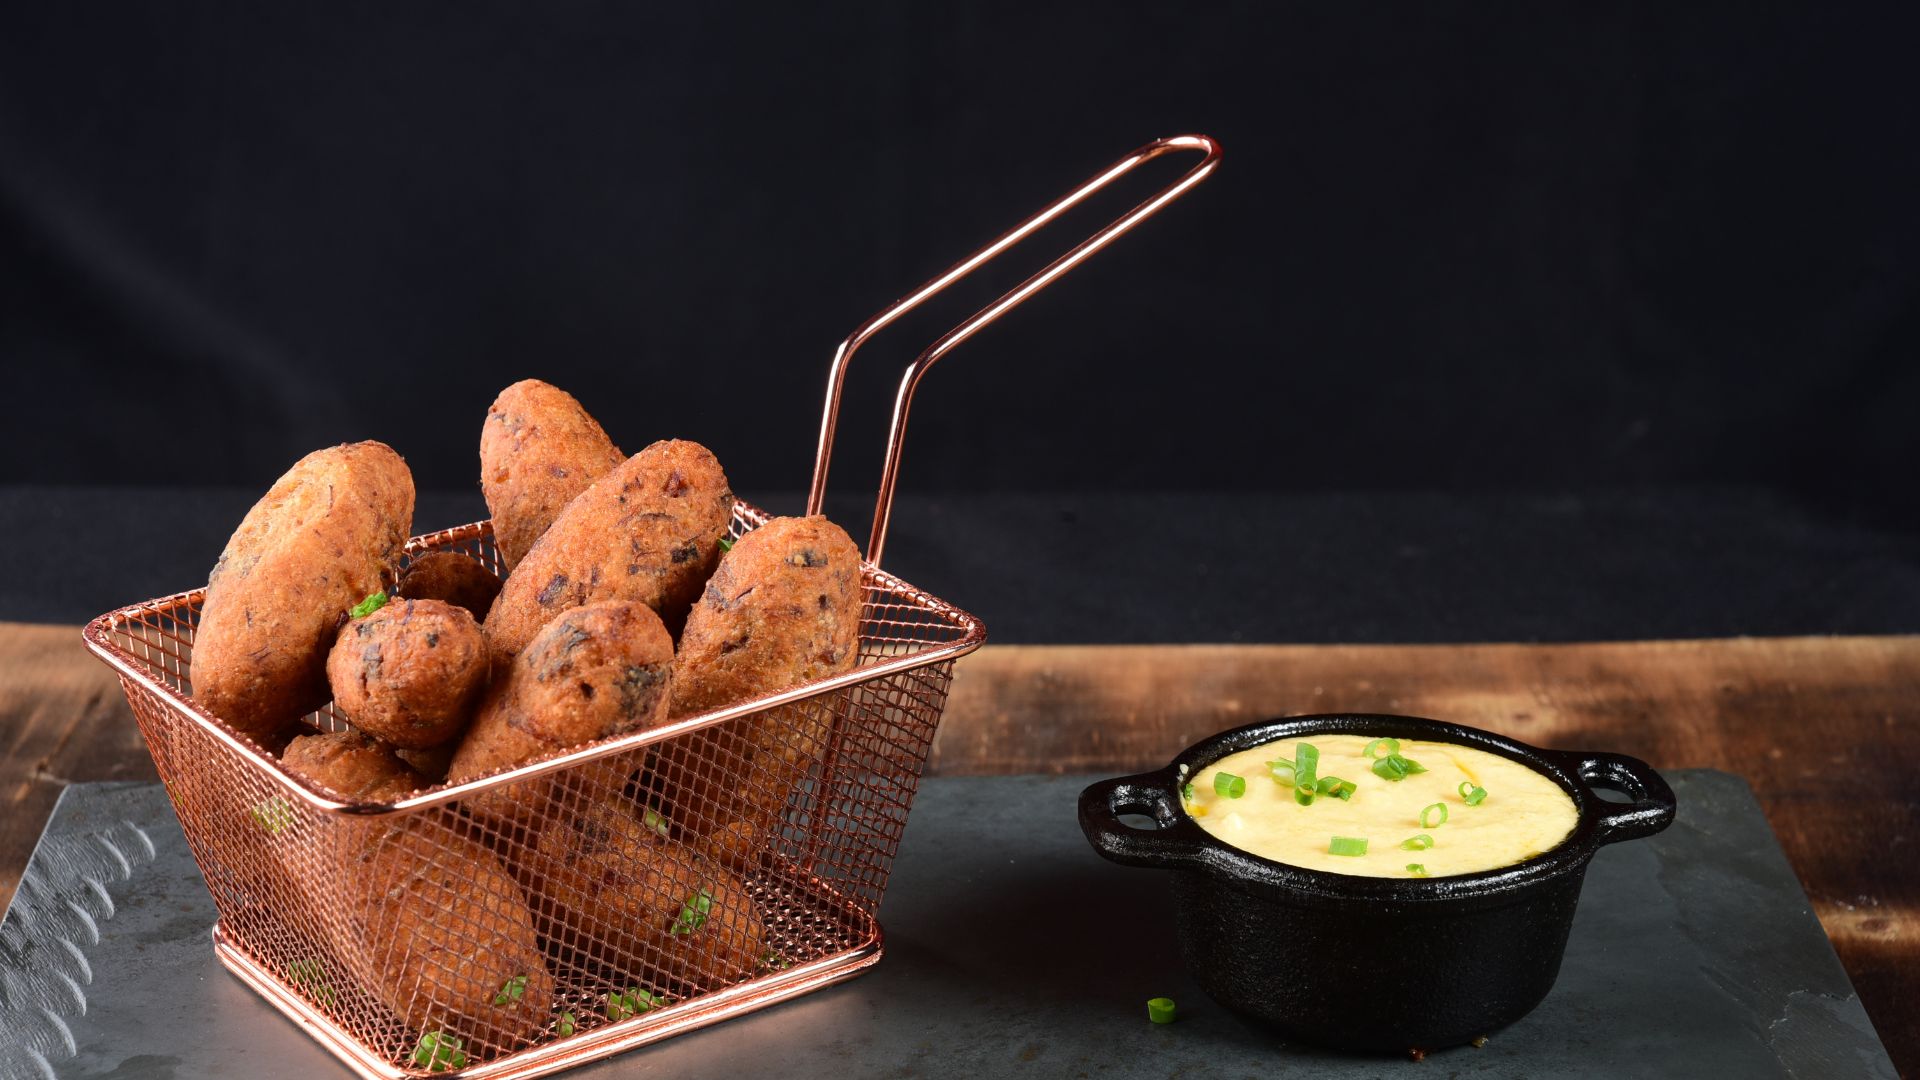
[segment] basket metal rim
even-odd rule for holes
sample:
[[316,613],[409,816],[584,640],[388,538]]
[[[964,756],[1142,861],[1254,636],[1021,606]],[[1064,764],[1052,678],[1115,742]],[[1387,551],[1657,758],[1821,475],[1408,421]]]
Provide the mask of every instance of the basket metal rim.
[[[957,639],[646,730],[631,733],[459,783],[437,785],[401,799],[386,801],[341,800],[284,767],[279,759],[208,712],[198,702],[152,676],[145,662],[112,642],[111,633],[120,621],[183,607],[205,599],[205,586],[113,609],[90,620],[81,633],[87,649],[126,679],[133,681],[205,730],[314,811],[336,815],[373,816],[409,814],[481,794],[494,788],[604,759],[757,713],[953,660],[977,650],[987,638],[980,619],[864,560],[861,572],[882,584],[887,594],[903,597],[964,632]],[[459,539],[489,534],[491,521],[485,520],[411,537],[404,550],[411,555]],[[758,527],[772,516],[741,499],[735,508]]]

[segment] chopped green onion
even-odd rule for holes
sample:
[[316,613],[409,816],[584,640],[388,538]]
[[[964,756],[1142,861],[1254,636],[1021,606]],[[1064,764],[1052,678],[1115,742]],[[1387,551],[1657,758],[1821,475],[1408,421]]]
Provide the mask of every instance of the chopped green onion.
[[[1372,759],[1382,759],[1399,755],[1400,745],[1397,739],[1389,738],[1378,738],[1368,743],[1363,752],[1363,756]],[[1382,749],[1385,753],[1377,754],[1375,749]]]
[[380,590],[369,595],[349,610],[350,617],[356,619],[366,617],[386,605],[389,599],[386,591]]
[[468,1058],[459,1039],[442,1031],[428,1031],[421,1036],[412,1054],[413,1063],[431,1072],[458,1070],[467,1067]]
[[731,551],[736,542],[730,537],[721,537],[718,542],[719,550],[724,554]]
[[1215,793],[1230,799],[1238,799],[1244,795],[1246,786],[1244,778],[1234,774],[1223,772],[1216,772],[1213,785]]
[[624,992],[611,992],[606,995],[607,1004],[606,1011],[609,1020],[618,1021],[642,1014],[667,1003],[665,997],[637,987],[630,987]]
[[[1442,803],[1434,803],[1426,807],[1420,812],[1419,821],[1422,827],[1428,829],[1436,828],[1448,821],[1449,813],[1448,808]],[[1433,816],[1437,810],[1437,817]]]
[[249,813],[258,825],[271,834],[276,835],[292,825],[294,820],[293,806],[285,798],[276,795],[253,807]]
[[1358,787],[1353,783],[1334,776],[1321,777],[1316,786],[1316,794],[1329,795],[1345,801],[1349,800]]
[[703,887],[685,902],[670,930],[671,934],[690,935],[701,928],[706,922],[712,907],[713,895],[707,888]]
[[1474,785],[1469,781],[1462,781],[1457,789],[1463,800],[1468,806],[1477,806],[1487,798],[1487,793],[1485,789]]
[[1166,1024],[1171,1023],[1175,1020],[1176,1007],[1175,1003],[1171,998],[1157,997],[1148,1001],[1147,1005],[1150,1022],[1157,1024]]
[[524,995],[529,977],[523,974],[514,976],[505,982],[500,990],[493,998],[493,1005],[506,1005],[510,1003],[519,1001]]
[[1374,760],[1371,767],[1373,772],[1384,779],[1395,782],[1403,779],[1408,775],[1426,772],[1425,768],[1418,763],[1397,753],[1393,753],[1385,757]]
[[570,1011],[565,1011],[560,1014],[556,1027],[556,1034],[563,1037],[573,1035],[577,1029],[577,1020],[575,1014]]
[[1191,803],[1194,799],[1194,789],[1191,783],[1187,783],[1182,785],[1181,789],[1182,797],[1185,802]]
[[1307,743],[1300,743],[1297,748],[1294,762],[1277,761],[1268,763],[1270,773],[1277,782],[1293,788],[1295,801],[1302,806],[1312,805],[1316,795],[1330,790],[1322,786],[1316,778],[1319,753],[1316,747]]
[[287,965],[287,973],[290,981],[306,987],[313,996],[323,1004],[332,1005],[335,999],[332,989],[325,979],[323,970],[317,960],[306,959],[292,962]]
[[643,809],[642,822],[644,827],[664,837],[670,835],[670,823],[666,816],[651,808]]
[[1433,847],[1435,842],[1432,836],[1422,833],[1403,841],[1400,846],[1407,850],[1425,850]]
[[1367,838],[1356,838],[1333,836],[1328,850],[1331,855],[1354,857],[1363,856],[1367,853],[1368,843]]
[[1407,871],[1411,876],[1418,877],[1423,877],[1427,876],[1427,871],[1423,864],[1415,863],[1410,863],[1405,865]]

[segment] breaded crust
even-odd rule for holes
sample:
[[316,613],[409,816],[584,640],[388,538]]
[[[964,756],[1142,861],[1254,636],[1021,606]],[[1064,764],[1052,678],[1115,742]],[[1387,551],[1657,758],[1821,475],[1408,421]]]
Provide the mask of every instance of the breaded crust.
[[857,659],[862,596],[860,552],[846,532],[823,516],[775,518],[743,536],[721,560],[689,616],[678,650],[672,712],[676,718],[707,711],[851,668]]
[[416,750],[396,747],[395,754],[417,772],[428,784],[440,784],[444,779],[453,755],[457,750],[459,742],[458,737],[434,747]]
[[342,880],[326,891],[343,894],[345,923],[341,948],[360,985],[370,987],[413,1033],[437,1030],[459,1038],[468,1050],[495,1054],[513,1049],[517,1041],[536,1036],[551,1020],[554,989],[524,892],[490,851],[431,810],[393,824],[371,823],[372,840],[351,851],[340,868]]
[[440,600],[466,609],[476,621],[483,619],[502,585],[502,580],[477,559],[462,553],[450,551],[434,551],[415,557],[401,574],[395,595],[409,599]]
[[547,822],[518,869],[530,893],[538,897],[542,931],[550,938],[630,973],[651,969],[689,992],[714,989],[752,974],[766,955],[766,927],[745,885],[725,868],[644,825],[627,802],[613,801],[575,807]]
[[733,500],[724,472],[711,452],[697,443],[674,440],[653,443],[579,495],[508,577],[484,624],[490,642],[500,654],[516,654],[557,614],[579,605],[608,600],[638,601],[654,609],[671,631],[677,631],[714,567],[730,523]]
[[[724,557],[691,613],[676,658],[670,718],[690,716],[851,669],[857,662],[862,593],[859,550],[845,532],[824,517],[777,518],[742,537]],[[646,786],[703,850],[737,865],[777,822],[791,792],[823,752],[832,719],[823,702],[811,700],[688,735],[688,752],[663,756]]]
[[245,516],[213,569],[195,636],[191,671],[194,699],[233,728],[255,739],[265,739],[327,701],[326,654],[348,609],[381,588],[409,533],[414,503],[414,484],[403,459],[385,444],[369,441],[319,450],[298,461]]
[[327,673],[336,706],[360,729],[395,746],[413,750],[429,749],[461,734],[488,680],[491,654],[478,624],[468,610],[437,600],[395,600],[364,617],[353,619],[342,629],[327,659]]
[[517,382],[501,392],[488,410],[480,441],[481,489],[492,517],[495,542],[509,571],[519,563],[575,496],[620,464],[624,456],[589,413],[568,393],[536,378]]
[[403,797],[426,786],[426,780],[395,755],[393,748],[361,732],[352,730],[298,736],[290,741],[280,757],[287,770],[312,780],[347,800],[383,802]]
[[[448,770],[447,781],[457,783],[564,751],[600,738],[658,726],[666,717],[672,675],[673,643],[657,615],[643,603],[611,601],[570,609],[553,619],[490,687]],[[521,783],[466,800],[470,813],[499,822],[524,821],[543,806],[545,785]]]

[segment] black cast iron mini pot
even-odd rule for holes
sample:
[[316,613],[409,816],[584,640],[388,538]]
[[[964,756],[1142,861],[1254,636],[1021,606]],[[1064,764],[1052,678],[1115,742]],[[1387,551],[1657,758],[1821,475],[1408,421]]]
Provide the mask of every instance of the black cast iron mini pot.
[[[1081,793],[1080,824],[1097,852],[1118,864],[1172,870],[1177,935],[1191,975],[1214,1000],[1289,1039],[1358,1052],[1393,1053],[1458,1045],[1520,1019],[1545,997],[1557,976],[1587,865],[1600,846],[1659,833],[1675,818],[1675,797],[1660,776],[1638,759],[1614,754],[1543,750],[1478,729],[1421,718],[1339,713],[1278,719],[1231,730],[1196,743],[1159,771],[1098,782]],[[1521,863],[1477,874],[1429,878],[1382,878],[1344,875],[1292,866],[1253,855],[1211,837],[1183,810],[1179,790],[1184,779],[1230,753],[1282,739],[1333,734],[1453,742],[1516,760],[1551,778],[1573,799],[1579,815],[1574,831],[1556,848]],[[1134,827],[1120,815],[1150,816],[1158,827]],[[1604,801],[1595,788],[1621,791],[1631,802]]]

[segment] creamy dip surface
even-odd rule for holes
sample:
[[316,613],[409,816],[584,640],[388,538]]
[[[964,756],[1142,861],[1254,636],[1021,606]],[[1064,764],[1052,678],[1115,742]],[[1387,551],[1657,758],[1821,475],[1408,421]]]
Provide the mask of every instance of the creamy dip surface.
[[[1452,743],[1399,739],[1399,754],[1427,769],[1394,782],[1378,776],[1365,752],[1373,736],[1316,735],[1273,742],[1228,756],[1188,777],[1187,812],[1210,834],[1235,847],[1272,860],[1306,868],[1358,876],[1403,877],[1460,875],[1511,865],[1551,849],[1569,835],[1577,821],[1576,805],[1553,781],[1523,764],[1487,752]],[[1319,751],[1317,776],[1348,780],[1356,788],[1348,801],[1320,793],[1305,807],[1296,802],[1294,789],[1274,779],[1268,762],[1293,761],[1302,742]],[[1364,856],[1332,854],[1334,837],[1368,841]],[[1237,799],[1216,790],[1216,774],[1241,777],[1245,790]],[[1459,789],[1463,781],[1487,793],[1477,805],[1469,805]],[[1433,846],[1411,851],[1401,844],[1424,833]],[[1424,826],[1421,812],[1436,803],[1446,807],[1445,823],[1433,824],[1439,812],[1430,810]]]

